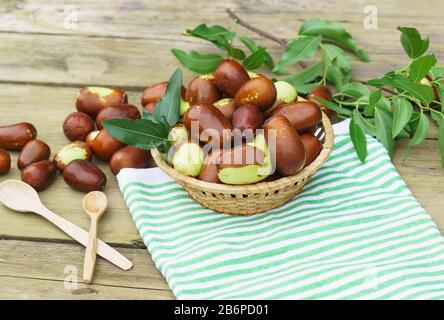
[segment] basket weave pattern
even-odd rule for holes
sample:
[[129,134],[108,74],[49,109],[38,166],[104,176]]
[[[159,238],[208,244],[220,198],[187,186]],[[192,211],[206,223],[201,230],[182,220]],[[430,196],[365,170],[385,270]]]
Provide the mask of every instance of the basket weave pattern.
[[327,159],[333,146],[334,137],[330,119],[323,112],[322,117],[322,122],[315,134],[323,144],[323,149],[316,159],[308,166],[295,175],[281,178],[277,180],[268,182],[261,182],[249,185],[231,185],[211,183],[199,180],[195,178],[187,176],[176,171],[165,161],[156,148],[151,151],[154,160],[161,169],[183,187],[189,194],[194,199],[202,205],[217,212],[241,215],[249,215],[255,213],[261,213],[281,206],[290,200],[301,191],[304,185]]

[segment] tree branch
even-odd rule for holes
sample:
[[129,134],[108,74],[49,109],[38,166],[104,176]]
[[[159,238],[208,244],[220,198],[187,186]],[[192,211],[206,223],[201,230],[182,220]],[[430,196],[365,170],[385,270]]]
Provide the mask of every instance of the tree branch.
[[[271,40],[277,43],[283,47],[286,48],[288,45],[287,41],[283,38],[274,35],[270,33],[260,29],[254,26],[243,20],[230,9],[227,7],[226,12],[227,14],[240,25],[249,30],[263,37]],[[397,93],[389,89],[381,87],[381,90],[396,96]],[[307,64],[301,60],[296,63],[302,68],[306,68]],[[357,82],[367,85],[365,81],[358,81]]]

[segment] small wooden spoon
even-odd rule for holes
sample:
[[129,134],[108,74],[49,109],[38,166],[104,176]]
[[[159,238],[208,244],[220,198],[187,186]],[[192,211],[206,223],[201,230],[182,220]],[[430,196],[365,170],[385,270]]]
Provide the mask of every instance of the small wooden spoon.
[[[76,225],[61,217],[52,212],[42,204],[36,191],[29,185],[19,180],[6,180],[0,184],[0,203],[3,203],[7,207],[15,211],[22,212],[31,212],[39,215],[51,222],[67,234],[86,247],[89,235],[87,232]],[[130,261],[117,251],[102,241],[98,239],[98,254],[123,270],[130,270],[134,264]]]
[[93,276],[96,262],[97,242],[97,228],[98,222],[101,217],[105,211],[107,207],[107,199],[106,195],[102,192],[96,191],[92,191],[85,196],[83,200],[83,206],[84,210],[91,219],[89,237],[88,245],[87,245],[85,254],[83,276],[83,280],[88,283],[91,283]]

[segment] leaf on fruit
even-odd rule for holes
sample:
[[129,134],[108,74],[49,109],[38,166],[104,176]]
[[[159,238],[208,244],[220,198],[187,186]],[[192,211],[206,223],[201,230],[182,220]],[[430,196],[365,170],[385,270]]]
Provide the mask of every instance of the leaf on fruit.
[[188,53],[178,49],[171,49],[171,51],[176,57],[182,65],[195,72],[203,74],[212,73],[216,68],[224,59],[223,57],[217,54],[207,53],[209,54],[202,54],[195,51],[191,51]]
[[421,113],[419,117],[419,121],[414,134],[411,140],[410,141],[409,146],[414,146],[420,144],[427,136],[430,124],[428,119],[426,115],[422,113]]
[[162,123],[158,123],[145,119],[111,119],[103,122],[103,125],[109,134],[120,141],[132,146],[143,149],[153,149],[165,144],[168,140],[169,127]]
[[[283,52],[282,56],[277,65],[277,66],[282,67],[286,66],[291,65],[303,59],[311,59],[315,54],[321,40],[321,36],[312,37],[314,36],[304,36],[298,38],[295,40],[290,42]],[[273,71],[278,68],[274,67]]]
[[429,47],[429,38],[422,39],[420,33],[416,28],[404,27],[399,27],[397,28],[401,33],[400,41],[405,51],[410,58],[415,59],[422,55]]
[[394,113],[393,111],[392,137],[395,138],[398,136],[410,120],[413,112],[413,107],[409,100],[402,98],[395,98],[391,101],[393,101]]
[[249,70],[254,70],[260,68],[264,61],[265,57],[265,50],[264,48],[260,48],[245,59],[242,63],[245,68]]
[[388,152],[390,157],[392,157],[394,149],[394,140],[392,137],[392,118],[388,112],[380,108],[376,108],[375,111],[376,138],[384,145]]
[[299,33],[301,35],[317,36],[321,36],[326,39],[328,39],[345,48],[353,52],[362,60],[368,62],[369,58],[362,50],[358,49],[355,41],[351,35],[346,30],[341,24],[322,19],[315,18],[313,19],[308,19],[300,26]]
[[245,59],[245,53],[239,48],[235,47],[228,41],[224,38],[222,38],[223,46],[223,47],[230,57],[234,58],[235,59],[241,60]]
[[224,27],[218,25],[208,26],[205,24],[201,24],[193,29],[187,29],[186,32],[189,35],[203,39],[211,42],[221,49],[224,49],[225,42],[229,42],[234,39],[235,33],[229,30]]
[[410,65],[409,79],[413,81],[414,82],[420,82],[429,72],[431,68],[431,67],[435,65],[437,61],[435,55],[433,54],[429,54],[431,55],[426,55],[419,58],[413,61]]
[[364,131],[359,124],[354,121],[353,117],[350,122],[349,129],[350,137],[351,139],[357,155],[362,163],[364,163],[367,155],[367,140]]
[[168,82],[165,94],[157,103],[153,113],[158,123],[166,122],[171,128],[179,121],[180,117],[180,99],[182,83],[182,73],[181,69],[176,69],[170,78]]

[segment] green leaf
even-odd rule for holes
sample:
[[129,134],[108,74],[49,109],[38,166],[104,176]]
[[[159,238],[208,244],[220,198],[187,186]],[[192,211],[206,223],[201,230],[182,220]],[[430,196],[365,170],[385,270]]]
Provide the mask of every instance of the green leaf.
[[395,138],[398,136],[410,120],[413,113],[413,107],[409,100],[402,98],[393,98],[394,113],[393,114],[392,137]]
[[223,46],[223,47],[230,57],[241,60],[245,59],[245,53],[239,48],[234,47],[231,43],[224,38],[222,38]]
[[320,61],[319,61],[304,69],[297,73],[291,75],[284,80],[290,83],[297,88],[299,85],[306,84],[314,80],[318,77],[320,76],[321,70],[322,65]]
[[347,55],[341,48],[335,45],[331,44],[322,44],[322,55],[323,61],[325,65],[331,64],[334,59],[335,58],[336,58],[338,67],[345,72],[349,72],[352,70],[352,66],[348,56]]
[[337,60],[338,59],[334,58],[331,64],[327,67],[326,74],[326,79],[331,83],[333,83],[336,88],[337,91],[341,91],[343,83],[346,83],[346,80],[344,79],[344,75],[341,70],[337,65]]
[[434,97],[433,89],[430,86],[418,84],[414,82],[407,78],[398,78],[393,81],[393,86],[400,90],[404,90],[412,96],[417,99],[422,103],[426,105],[430,104]]
[[441,118],[441,120],[439,123],[439,135],[438,139],[440,151],[441,159],[441,164],[443,168],[444,166],[444,122]]
[[422,113],[420,115],[418,124],[414,134],[409,144],[409,146],[414,146],[419,144],[427,137],[429,126],[430,126],[429,121],[426,115]]
[[168,82],[165,94],[156,104],[156,108],[154,110],[154,116],[157,120],[158,123],[165,123],[172,127],[179,121],[180,117],[180,99],[182,83],[182,71],[178,67],[175,71],[170,78]]
[[444,76],[444,66],[433,66],[429,72],[432,79],[439,78],[443,78]]
[[309,83],[307,84],[303,84],[299,85],[296,87],[294,88],[296,89],[298,93],[307,94],[312,91],[312,90],[318,86],[319,86],[319,83]]
[[178,49],[171,49],[171,51],[176,57],[182,65],[195,72],[203,74],[212,73],[216,68],[224,59],[222,56],[215,54],[210,53],[208,54],[201,54],[195,51],[191,51],[188,53]]
[[104,121],[103,125],[109,134],[120,141],[132,146],[143,149],[149,149],[156,148],[168,142],[168,138],[169,128],[165,124],[161,124],[145,119],[112,119]]
[[[314,37],[309,36],[305,37],[300,37],[293,41],[291,41],[285,49],[279,62],[278,61],[278,66],[281,67],[291,65],[302,59],[311,59],[315,54],[321,40],[321,36]],[[277,68],[275,67],[273,71]]]
[[270,68],[273,69],[275,66],[274,62],[271,56],[264,47],[261,46],[257,44],[254,40],[249,37],[245,36],[240,36],[239,38],[241,41],[252,53],[262,48],[264,48],[264,62],[262,62]]
[[362,96],[366,96],[370,95],[370,91],[367,86],[364,85],[358,82],[352,82],[345,84],[341,89],[339,93],[340,96],[351,97],[349,98],[357,99],[361,97]]
[[192,36],[204,39],[211,42],[221,49],[224,49],[225,42],[229,42],[234,39],[235,33],[223,27],[218,25],[214,25],[209,27],[205,24],[201,24],[193,29],[186,29],[186,33]]
[[322,99],[320,98],[313,98],[317,101],[323,105],[334,111],[339,114],[344,116],[351,117],[353,113],[351,110],[344,108],[331,101]]
[[355,41],[353,38],[345,29],[341,24],[321,19],[315,18],[313,19],[308,19],[304,21],[299,30],[299,35],[316,36],[321,36],[332,41],[341,46],[355,53],[361,60],[365,61],[369,61],[368,57],[363,51],[358,49]]
[[367,140],[364,131],[359,124],[355,122],[353,118],[352,117],[349,127],[350,137],[354,146],[356,152],[361,162],[364,163],[367,155]]
[[394,140],[392,137],[392,118],[388,112],[379,108],[376,108],[375,111],[376,138],[384,145],[388,152],[391,158],[394,150]]
[[364,128],[367,133],[372,136],[376,136],[376,128],[374,124],[370,122],[370,119],[367,119],[362,116],[358,109],[354,109],[353,114],[353,118],[356,123],[357,124],[361,126],[361,128]]
[[435,55],[433,54],[429,54],[431,55],[426,55],[419,58],[415,60],[411,63],[409,69],[410,67],[409,78],[414,82],[418,82],[422,80],[429,72],[431,68],[431,67],[435,65],[437,61]]
[[418,30],[414,28],[406,27],[398,27],[397,30],[401,31],[401,35],[400,40],[403,47],[408,56],[413,59],[417,58],[423,54],[428,48],[429,44],[429,38],[422,39],[420,34]]
[[264,61],[265,57],[265,50],[264,48],[260,48],[245,59],[242,64],[246,69],[251,70],[257,69],[261,66]]

